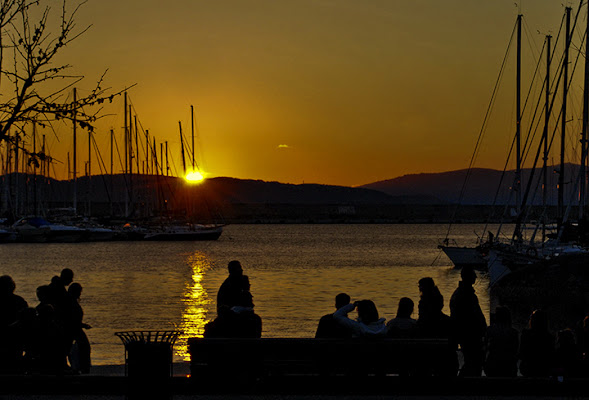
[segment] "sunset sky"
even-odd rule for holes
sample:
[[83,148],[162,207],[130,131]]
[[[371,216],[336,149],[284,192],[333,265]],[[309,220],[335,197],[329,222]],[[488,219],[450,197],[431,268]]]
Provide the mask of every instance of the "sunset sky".
[[[177,168],[181,167],[177,121],[182,121],[184,132],[190,134],[190,106],[194,105],[198,137],[198,162],[208,175],[298,183],[317,183],[355,186],[411,173],[448,171],[467,167],[519,9],[513,0],[279,0],[89,0],[78,13],[78,27],[93,24],[89,31],[65,49],[62,57],[87,78],[78,90],[90,89],[93,80],[108,68],[107,84],[115,89],[137,84],[128,92],[140,122],[160,142],[167,140]],[[487,132],[477,166],[501,169],[514,129],[514,69],[512,65],[504,77],[503,96],[496,106],[497,123]],[[566,4],[576,9],[579,1],[530,0],[519,2],[525,19],[524,57],[538,56],[546,33],[557,35]],[[111,127],[122,138],[122,102],[117,100],[110,111],[120,113],[103,119],[95,136],[108,165],[108,132]],[[62,175],[67,158],[64,154],[71,145],[66,127],[50,140],[52,154],[63,162],[54,169]],[[79,147],[87,149],[86,139],[81,137]],[[510,64],[516,64],[512,51]]]

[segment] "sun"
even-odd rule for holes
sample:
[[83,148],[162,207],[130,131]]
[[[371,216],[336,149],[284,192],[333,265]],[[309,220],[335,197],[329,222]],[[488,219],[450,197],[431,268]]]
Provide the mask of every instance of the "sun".
[[204,175],[197,171],[194,172],[192,172],[188,173],[185,177],[185,180],[190,183],[200,183],[204,181]]

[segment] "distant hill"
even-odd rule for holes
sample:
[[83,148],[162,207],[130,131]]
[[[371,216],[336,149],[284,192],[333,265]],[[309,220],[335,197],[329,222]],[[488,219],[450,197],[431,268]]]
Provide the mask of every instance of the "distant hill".
[[[177,201],[184,201],[188,198],[197,199],[203,198],[223,204],[294,204],[307,205],[340,204],[344,205],[397,204],[440,204],[440,200],[430,195],[403,194],[396,196],[368,188],[358,188],[341,186],[314,184],[291,184],[224,177],[211,178],[198,185],[187,184],[182,178],[150,175],[135,175],[131,178],[121,174],[105,175],[78,178],[76,185],[77,199],[78,203],[106,203],[111,202],[122,203],[131,199],[153,205],[164,200],[172,204]],[[0,202],[5,206],[15,200],[17,190],[20,202],[32,203],[36,197],[42,202],[67,206],[73,204],[74,194],[74,181],[59,181],[54,179],[28,176],[24,174],[11,174],[7,176],[0,176],[0,183],[4,183]]]
[[[509,197],[514,196],[514,192],[510,190],[515,178],[515,170],[506,171],[502,179],[502,171],[478,168],[472,169],[461,200],[460,196],[467,174],[467,170],[461,170],[439,173],[426,173],[406,175],[392,179],[372,183],[360,186],[362,188],[377,190],[392,196],[433,196],[447,203],[458,203],[470,205],[492,205],[496,195],[497,199],[496,204],[513,204],[514,200]],[[549,192],[548,203],[554,205],[557,201],[557,184],[558,178],[557,167],[550,166],[549,170],[550,174],[548,181]],[[576,176],[579,166],[572,164],[565,164],[565,193],[569,193],[574,183],[572,177]],[[539,172],[535,171],[532,189],[529,203],[537,205],[542,202],[541,185],[537,185]],[[522,182],[526,185],[532,170],[526,168],[522,173]],[[525,190],[525,185],[522,189],[522,194]],[[565,196],[570,199],[570,194]]]
[[247,180],[232,178],[223,177],[208,179],[204,185],[210,195],[216,196],[217,200],[234,203],[261,204],[267,203],[274,204],[424,204],[441,203],[439,199],[429,195],[391,195],[378,190],[374,190],[370,188],[356,188],[340,186],[313,184],[288,184],[276,182],[268,182],[260,180]]

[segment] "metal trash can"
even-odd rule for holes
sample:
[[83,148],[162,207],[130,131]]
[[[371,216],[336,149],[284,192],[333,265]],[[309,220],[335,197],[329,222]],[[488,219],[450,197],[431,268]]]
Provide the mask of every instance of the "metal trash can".
[[125,332],[114,332],[121,339],[125,348],[125,375],[132,379],[143,380],[160,380],[170,378],[173,374],[173,347],[175,342],[180,334],[178,331],[129,331]]

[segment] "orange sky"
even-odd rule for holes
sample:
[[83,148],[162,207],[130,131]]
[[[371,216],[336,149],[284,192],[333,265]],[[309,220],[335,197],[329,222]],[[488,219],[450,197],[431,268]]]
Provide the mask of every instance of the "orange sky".
[[[518,11],[513,0],[281,0],[116,0],[91,0],[81,9],[77,25],[93,24],[92,29],[65,50],[63,57],[88,79],[78,90],[90,89],[92,80],[108,68],[107,84],[116,89],[137,83],[129,93],[141,124],[160,142],[168,140],[177,168],[181,167],[177,121],[181,120],[186,134],[190,132],[190,105],[194,105],[198,135],[200,165],[209,175],[281,181],[287,183],[317,183],[355,186],[411,173],[446,171],[467,167]],[[488,131],[477,166],[502,169],[514,124],[513,76],[506,74],[503,100],[497,104],[498,123]],[[547,33],[557,34],[564,10],[562,2],[577,8],[578,1],[530,0],[521,4],[526,24],[525,57],[534,49],[536,58]],[[109,111],[120,114],[104,118],[96,135],[105,163],[109,165],[108,132],[111,127],[122,138],[122,103],[118,100]],[[54,167],[57,174],[63,174],[71,146],[68,130],[63,126],[58,139],[50,138],[52,154],[63,162]],[[86,153],[87,141],[82,136],[79,147]]]

